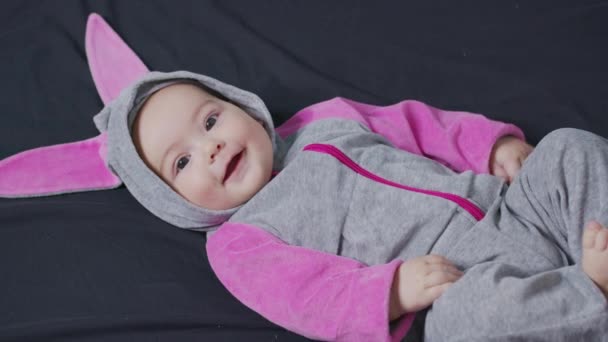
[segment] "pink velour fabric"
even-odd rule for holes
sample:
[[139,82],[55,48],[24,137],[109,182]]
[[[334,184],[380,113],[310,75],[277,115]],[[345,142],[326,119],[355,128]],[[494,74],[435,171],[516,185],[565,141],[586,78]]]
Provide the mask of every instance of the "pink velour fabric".
[[368,127],[374,132],[381,134],[385,137],[396,147],[406,151],[431,158],[459,172],[470,170],[479,173],[489,173],[489,160],[492,147],[498,138],[507,135],[512,135],[524,140],[524,133],[517,126],[491,120],[482,115],[466,112],[441,110],[415,100],[406,100],[390,106],[374,106],[339,97],[313,105],[301,110],[275,130],[282,138],[293,133],[310,122],[326,118],[343,118],[357,121]]
[[102,134],[96,137],[81,141],[32,149],[12,156],[0,161],[0,197],[27,197],[49,195],[87,190],[93,190],[114,188],[121,184],[120,180],[107,169],[99,151],[105,144],[106,134]]
[[296,246],[287,245],[283,241],[261,229],[244,224],[226,223],[208,239],[207,250],[209,261],[214,271],[228,290],[246,305],[270,320],[290,330],[311,338],[332,341],[386,341],[399,340],[407,332],[414,318],[412,314],[404,316],[393,335],[389,332],[388,305],[394,272],[401,263],[399,259],[384,265],[368,266],[351,259]]
[[[106,134],[102,133],[96,137],[85,140],[37,148],[17,154],[0,161],[0,197],[27,197],[52,195],[64,193],[108,189],[118,187],[122,182],[105,165],[106,149]],[[106,104],[116,97],[122,89],[149,71],[139,58],[98,14],[93,13],[88,17],[85,41],[86,49],[90,70],[98,92],[102,100]]]
[[85,46],[90,70],[99,95],[105,105],[118,96],[122,89],[141,77],[149,71],[142,61],[109,25],[97,14],[93,13],[88,17],[85,41]]

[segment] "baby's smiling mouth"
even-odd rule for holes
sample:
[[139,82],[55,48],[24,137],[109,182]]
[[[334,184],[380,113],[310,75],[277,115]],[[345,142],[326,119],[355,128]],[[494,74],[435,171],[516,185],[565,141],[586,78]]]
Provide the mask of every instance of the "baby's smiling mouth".
[[242,151],[235,155],[234,155],[228,164],[226,170],[223,181],[224,184],[230,177],[234,172],[238,166],[240,161],[241,161],[243,153],[243,151]]

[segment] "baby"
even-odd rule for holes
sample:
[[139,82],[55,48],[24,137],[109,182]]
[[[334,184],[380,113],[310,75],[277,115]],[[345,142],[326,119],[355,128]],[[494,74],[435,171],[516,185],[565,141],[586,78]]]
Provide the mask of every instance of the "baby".
[[207,250],[210,262],[220,281],[241,301],[270,320],[302,335],[323,340],[377,341],[403,337],[417,312],[428,308],[424,338],[433,341],[538,338],[552,341],[582,336],[599,338],[607,333],[605,296],[608,292],[608,229],[604,227],[608,189],[608,145],[604,139],[579,130],[564,129],[548,134],[533,151],[516,126],[495,122],[476,114],[442,111],[413,100],[387,107],[378,107],[338,98],[306,108],[276,130],[262,101],[255,95],[204,76],[186,72],[152,73],[126,90],[94,119],[100,129],[108,131],[108,164],[120,176],[134,196],[153,213],[176,226],[208,232]]

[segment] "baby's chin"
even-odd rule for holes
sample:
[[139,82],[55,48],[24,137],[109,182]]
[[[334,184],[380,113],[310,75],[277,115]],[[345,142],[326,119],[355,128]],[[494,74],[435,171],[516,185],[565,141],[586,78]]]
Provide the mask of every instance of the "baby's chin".
[[[248,182],[244,181],[239,184],[233,184],[224,188],[222,192],[218,193],[212,197],[205,197],[189,198],[181,193],[179,194],[191,203],[199,207],[209,210],[217,210],[217,211],[233,209],[246,203],[250,200],[269,182],[271,177],[267,177],[261,177],[257,178],[257,182]],[[243,186],[243,183],[248,183],[248,186]]]
[[247,202],[247,201],[253,197],[253,195],[250,196],[242,197],[238,199],[230,198],[219,200],[218,199],[212,200],[207,199],[205,200],[201,200],[199,199],[193,200],[186,198],[189,202],[203,209],[219,211],[232,209],[240,206]]

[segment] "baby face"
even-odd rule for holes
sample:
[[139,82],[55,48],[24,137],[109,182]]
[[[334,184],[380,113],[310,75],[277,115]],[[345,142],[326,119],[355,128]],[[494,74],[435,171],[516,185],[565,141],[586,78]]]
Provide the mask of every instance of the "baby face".
[[160,90],[152,95],[141,109],[133,125],[132,136],[139,153],[148,166],[179,194],[194,204],[208,209],[217,210],[233,208],[246,202],[268,182],[271,176],[273,157],[272,144],[269,136],[261,124],[237,106],[214,97],[195,85],[187,84],[174,84]]

